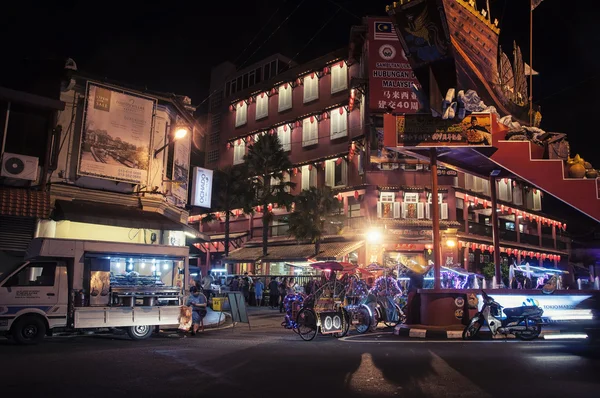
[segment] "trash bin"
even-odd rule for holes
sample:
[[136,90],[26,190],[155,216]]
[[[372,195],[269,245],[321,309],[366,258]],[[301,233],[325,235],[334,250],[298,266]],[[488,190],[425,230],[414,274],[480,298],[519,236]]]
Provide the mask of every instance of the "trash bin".
[[227,299],[226,297],[213,297],[212,300],[212,307],[213,311],[223,311],[225,306],[225,303]]

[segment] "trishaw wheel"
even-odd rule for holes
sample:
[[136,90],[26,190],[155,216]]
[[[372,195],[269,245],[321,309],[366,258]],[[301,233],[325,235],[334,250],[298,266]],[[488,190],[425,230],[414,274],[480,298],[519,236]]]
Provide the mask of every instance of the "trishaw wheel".
[[318,326],[316,313],[311,309],[306,308],[299,311],[296,322],[297,326],[297,332],[304,341],[310,341],[314,339],[318,331]]
[[350,317],[348,311],[344,308],[342,308],[342,315],[343,313],[342,321],[343,323],[342,328],[342,332],[338,333],[333,333],[334,338],[340,338],[346,336],[349,330],[350,322]]
[[394,327],[400,323],[403,323],[403,318],[405,318],[403,311],[400,308],[396,303],[395,305],[394,303],[395,311],[397,315],[396,319],[392,320],[385,320],[384,323],[387,327]]
[[356,331],[360,334],[362,334],[368,331],[371,325],[371,321],[372,315],[370,309],[366,305],[362,304],[355,310],[356,312],[355,316],[357,317],[359,322],[355,326]]

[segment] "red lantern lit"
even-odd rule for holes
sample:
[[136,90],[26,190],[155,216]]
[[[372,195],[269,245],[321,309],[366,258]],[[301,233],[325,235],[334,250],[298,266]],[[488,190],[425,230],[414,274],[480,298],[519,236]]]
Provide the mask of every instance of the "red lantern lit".
[[336,165],[340,165],[341,164],[343,159],[341,157],[336,160]]
[[227,142],[226,147],[228,149],[232,148],[231,147],[231,143],[229,142]]
[[354,196],[355,200],[358,200],[359,196],[359,192],[358,191],[354,191]]
[[311,79],[314,79],[315,77],[315,73],[313,73],[315,72],[311,73]]
[[506,250],[507,255],[509,255],[509,257],[512,253],[512,249],[509,248],[507,249]]
[[476,207],[479,203],[479,198],[475,197],[474,200],[474,204]]
[[508,209],[508,213],[509,215],[513,214],[513,209],[509,207]]
[[298,168],[296,167],[294,168],[293,169],[293,174],[295,177],[298,173]]
[[308,165],[308,170],[311,171],[313,167],[313,165],[311,164]]
[[287,127],[288,129],[287,124],[284,124],[283,127],[283,131],[286,132],[287,132]]
[[244,105],[244,101],[240,101],[239,103],[239,107],[242,107]]
[[234,109],[235,109],[233,105],[230,105],[229,108],[230,111],[234,111]]
[[315,119],[314,116],[310,116],[310,123],[313,123]]
[[547,257],[547,254],[543,253],[545,254],[542,254],[542,260],[544,260],[545,261]]
[[342,115],[343,115],[344,111],[344,109],[345,108],[341,107],[339,109],[339,114]]
[[536,260],[537,259],[541,258],[540,257],[540,253],[535,253]]
[[343,194],[339,193],[337,195],[337,200],[341,202],[342,200],[342,195]]
[[284,86],[284,87],[287,91],[288,87],[288,83],[285,83]]
[[483,204],[484,209],[487,209],[488,205],[487,201],[485,200],[484,199]]
[[516,181],[513,180],[512,182],[512,186],[515,187],[516,187]]
[[564,232],[565,230],[566,232],[567,224],[566,223],[562,225],[564,226],[562,227]]
[[297,78],[296,82],[297,86],[303,85],[302,84],[302,80],[299,78]]
[[508,184],[508,178],[504,178],[503,180],[505,184]]
[[340,61],[339,65],[341,69],[342,68],[344,67],[344,61]]
[[[275,88],[272,88],[271,91],[271,95],[275,95],[276,93],[276,92]],[[286,82],[285,87],[287,90],[287,84]]]
[[501,213],[504,213],[505,211],[505,206],[503,205],[501,205],[500,210],[501,208]]
[[327,74],[329,73],[329,69],[328,67],[324,67],[323,72],[323,74]]
[[268,205],[267,209],[269,213],[273,211],[273,206],[272,204],[268,204]]

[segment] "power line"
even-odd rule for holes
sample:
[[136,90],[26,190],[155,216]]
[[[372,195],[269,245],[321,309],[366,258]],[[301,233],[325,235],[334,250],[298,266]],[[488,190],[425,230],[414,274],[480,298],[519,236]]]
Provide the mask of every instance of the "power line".
[[362,18],[352,12],[345,7],[340,4],[336,1],[332,0],[327,0],[331,3],[335,5],[340,9],[344,11],[350,15],[362,21]]
[[292,63],[295,58],[310,45],[310,44],[318,35],[333,19],[339,12],[341,9],[341,7],[336,10],[336,12],[332,14],[330,18],[325,22],[309,40],[304,46],[301,50],[300,50],[292,57],[288,63],[288,66]]

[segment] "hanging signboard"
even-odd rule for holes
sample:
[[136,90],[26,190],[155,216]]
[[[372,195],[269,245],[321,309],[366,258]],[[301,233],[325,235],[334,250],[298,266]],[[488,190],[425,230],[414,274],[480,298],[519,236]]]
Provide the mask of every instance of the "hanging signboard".
[[188,197],[189,172],[190,162],[190,143],[192,134],[187,134],[184,138],[176,140],[174,144],[173,178],[171,191],[173,195],[180,200],[186,202]]
[[113,89],[92,83],[88,83],[86,102],[86,112],[83,125],[81,147],[78,168],[78,175],[89,176],[137,184],[146,182],[149,165],[149,157],[153,118],[156,100]]
[[456,170],[450,169],[447,168],[442,166],[438,166],[437,173],[438,176],[454,176],[452,177],[458,176],[458,172]]
[[368,38],[369,98],[371,111],[378,112],[414,113],[419,110],[420,104],[412,89],[413,84],[419,86],[416,78],[401,46],[393,25],[389,18],[381,17],[368,19]]
[[472,113],[461,121],[445,120],[427,115],[410,115],[400,116],[384,115],[384,146],[389,147],[453,147],[492,146],[492,117],[490,113]]
[[213,181],[213,171],[195,166],[193,174],[193,180],[191,200],[191,205],[206,208],[211,208],[212,183]]

